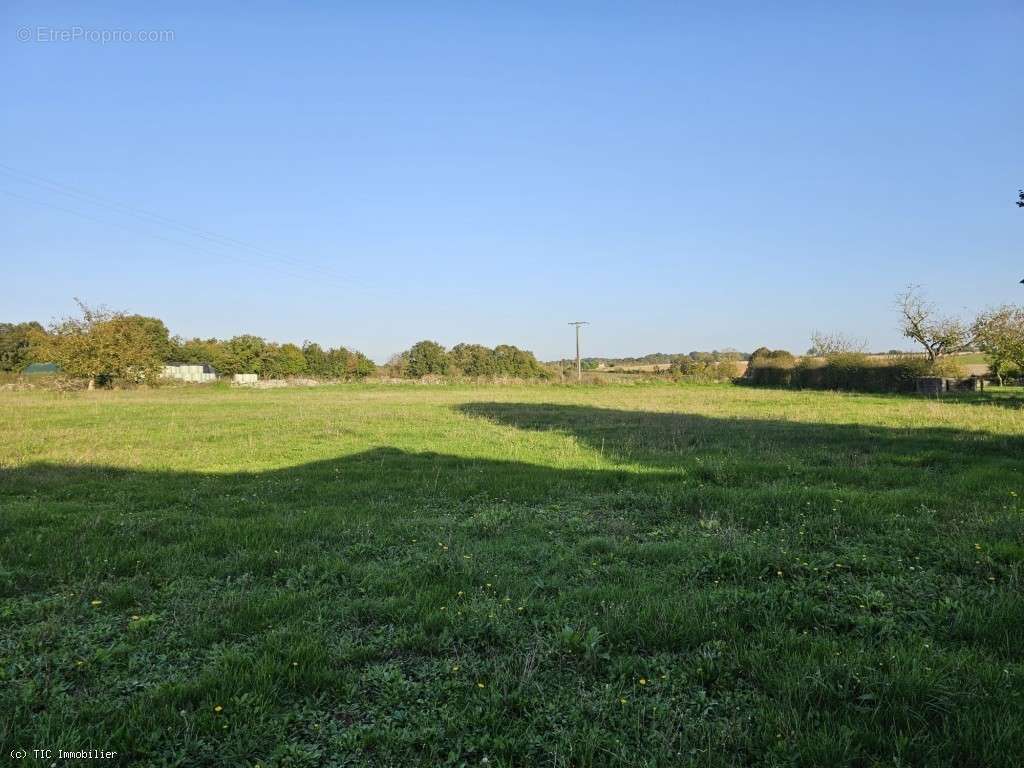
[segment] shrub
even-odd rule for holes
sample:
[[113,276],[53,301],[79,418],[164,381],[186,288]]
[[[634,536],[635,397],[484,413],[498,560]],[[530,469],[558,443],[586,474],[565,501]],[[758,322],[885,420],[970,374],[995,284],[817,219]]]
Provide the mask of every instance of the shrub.
[[731,381],[740,377],[743,373],[744,369],[739,358],[735,359],[724,359],[719,362],[717,368],[718,381]]
[[763,386],[790,386],[793,382],[793,372],[797,365],[796,359],[790,352],[783,350],[769,350],[765,348],[760,348],[754,352],[748,365],[747,378],[751,384]]
[[245,373],[252,373],[263,374],[262,363],[267,350],[267,344],[265,340],[253,335],[240,335],[233,338],[223,344],[215,364],[218,372],[226,374]]
[[691,355],[681,358],[674,363],[670,371],[672,378],[705,383],[726,381],[736,378],[740,375],[740,367],[737,360],[730,359],[717,361],[710,355],[703,353],[698,353],[699,356]]
[[318,344],[306,341],[301,350],[305,360],[307,372],[311,375],[324,378],[338,379],[361,378],[373,373],[376,369],[376,365],[360,352],[350,350],[344,347],[333,348],[325,350]]
[[422,341],[389,363],[389,367],[400,370],[402,376],[416,378],[428,375],[451,375],[472,377],[537,378],[547,378],[552,374],[537,361],[533,353],[510,345],[499,345],[493,349],[477,344],[460,343],[447,352],[441,345],[431,341]]
[[761,386],[789,386],[797,388],[874,392],[902,392],[913,391],[917,377],[932,375],[956,375],[951,370],[941,371],[925,357],[908,355],[886,358],[871,357],[858,352],[844,352],[825,358],[805,357],[797,362],[790,353],[759,351],[751,359],[746,379],[748,383]]
[[37,322],[16,323],[0,323],[0,371],[9,372],[19,372],[27,365],[32,362],[32,348],[36,337],[42,338],[44,331],[43,327]]
[[523,350],[511,345],[498,345],[493,351],[494,371],[497,375],[521,378],[532,378],[546,375],[546,371],[542,368],[531,352]]
[[454,373],[460,374],[471,377],[478,377],[495,375],[495,363],[493,350],[478,344],[460,343],[453,347],[449,354]]
[[445,348],[434,341],[425,340],[417,343],[408,351],[405,361],[405,376],[416,378],[432,374],[444,375],[448,372],[450,362]]
[[285,378],[299,375],[307,371],[307,363],[303,351],[294,344],[287,343],[282,345],[272,344],[266,346],[260,360],[260,368],[262,375],[266,378]]

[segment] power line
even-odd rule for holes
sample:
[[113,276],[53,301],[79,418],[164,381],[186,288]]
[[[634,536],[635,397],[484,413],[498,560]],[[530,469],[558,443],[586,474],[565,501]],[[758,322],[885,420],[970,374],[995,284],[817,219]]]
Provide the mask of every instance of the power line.
[[[108,209],[150,223],[174,228],[187,234],[223,248],[243,249],[294,268],[319,272],[321,276],[337,281],[346,289],[357,285],[365,291],[367,286],[316,265],[288,255],[264,248],[242,240],[188,224],[160,214],[111,199],[98,196],[75,187],[18,169],[0,161],[0,171],[15,180],[46,188],[53,192],[80,200],[88,204]],[[150,233],[146,233],[168,242],[175,242]],[[25,198],[42,205],[47,204]],[[62,209],[84,216],[80,213]]]
[[[195,245],[163,236],[154,232],[141,231],[114,221],[106,221],[74,209],[43,202],[14,192],[9,189],[0,189],[6,195],[45,208],[49,208],[62,213],[68,213],[99,224],[116,227],[135,234],[141,234],[148,238],[152,238],[206,257],[235,259],[240,262],[251,266],[253,262],[239,256],[228,253],[216,253],[198,248]],[[308,280],[308,275],[303,275],[296,272],[284,271],[281,272],[299,280]]]

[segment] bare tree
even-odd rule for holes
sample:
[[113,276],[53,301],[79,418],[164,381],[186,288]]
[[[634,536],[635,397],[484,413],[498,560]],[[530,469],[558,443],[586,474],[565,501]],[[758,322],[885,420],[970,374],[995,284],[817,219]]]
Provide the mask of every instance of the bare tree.
[[919,286],[910,285],[896,297],[896,305],[900,314],[901,328],[903,335],[919,343],[924,349],[930,362],[934,362],[940,357],[967,349],[972,344],[972,336],[969,327],[959,319],[951,316],[940,315],[937,309],[924,295]]
[[811,335],[811,346],[807,353],[812,356],[827,357],[843,354],[863,354],[867,348],[867,341],[846,336],[842,333],[826,333],[819,331],[814,331]]

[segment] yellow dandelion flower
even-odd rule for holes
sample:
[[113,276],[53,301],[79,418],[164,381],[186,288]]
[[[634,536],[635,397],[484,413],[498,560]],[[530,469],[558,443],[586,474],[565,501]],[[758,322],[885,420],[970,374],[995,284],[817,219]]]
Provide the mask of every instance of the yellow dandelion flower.
[[223,709],[222,705],[217,705],[213,708],[216,713],[220,713]]
[[482,689],[486,687],[484,683],[482,682],[477,682],[477,684],[476,684],[478,688]]
[[647,679],[642,677],[638,680],[639,685],[644,686],[647,684]]
[[91,601],[91,605],[94,606],[98,606],[102,604],[102,600],[99,599],[95,599]]

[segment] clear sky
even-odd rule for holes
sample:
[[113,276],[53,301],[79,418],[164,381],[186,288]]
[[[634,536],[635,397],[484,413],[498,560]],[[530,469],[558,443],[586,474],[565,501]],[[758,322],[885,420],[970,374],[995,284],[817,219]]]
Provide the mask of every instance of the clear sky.
[[[1024,179],[1024,2],[856,2],[604,3],[592,2],[54,3],[6,1],[0,7],[0,321],[49,320],[73,311],[73,298],[163,318],[174,334],[227,337],[248,331],[274,340],[351,345],[380,360],[424,337],[444,342],[514,343],[549,359],[573,354],[571,320],[587,320],[584,353],[612,356],[765,345],[803,351],[814,328],[868,338],[873,348],[909,347],[896,332],[892,296],[907,283],[921,283],[939,304],[964,315],[990,304],[1024,301],[1024,213],[1012,204]],[[173,33],[162,41],[89,39],[118,30]]]

